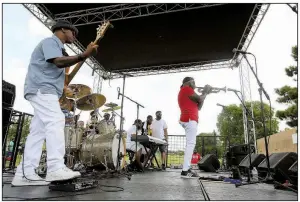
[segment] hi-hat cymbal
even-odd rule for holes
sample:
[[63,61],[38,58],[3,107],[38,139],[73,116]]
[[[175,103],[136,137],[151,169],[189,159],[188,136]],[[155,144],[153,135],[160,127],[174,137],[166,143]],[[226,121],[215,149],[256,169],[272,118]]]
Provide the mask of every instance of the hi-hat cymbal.
[[81,84],[69,84],[71,85],[67,86],[66,91],[65,90],[66,97],[70,98],[74,98],[77,97],[78,99],[83,97],[92,93],[92,92],[91,88],[85,85]]
[[81,110],[86,111],[94,110],[102,106],[103,106],[106,101],[106,97],[104,95],[100,94],[98,94],[94,93],[94,94],[87,95],[77,100],[76,105],[77,103],[77,108]]
[[115,111],[121,109],[121,107],[120,106],[116,106],[118,107],[108,108],[103,110],[102,112],[106,112]]
[[110,103],[105,104],[104,106],[111,108],[119,106],[118,105],[118,104],[110,102]]

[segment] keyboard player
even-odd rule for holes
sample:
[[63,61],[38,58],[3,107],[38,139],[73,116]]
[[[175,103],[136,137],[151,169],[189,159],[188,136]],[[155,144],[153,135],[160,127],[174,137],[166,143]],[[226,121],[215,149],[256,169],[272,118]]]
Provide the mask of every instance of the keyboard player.
[[131,138],[135,138],[136,134],[139,135],[143,134],[142,133],[142,127],[143,125],[141,120],[140,119],[136,119],[134,123],[127,131],[126,146],[127,150],[133,151],[133,152],[137,151],[135,154],[135,159],[137,163],[140,168],[143,168],[143,164],[141,162],[142,155],[145,155],[145,157],[147,153],[143,145],[138,142],[136,143],[135,141],[131,141]]

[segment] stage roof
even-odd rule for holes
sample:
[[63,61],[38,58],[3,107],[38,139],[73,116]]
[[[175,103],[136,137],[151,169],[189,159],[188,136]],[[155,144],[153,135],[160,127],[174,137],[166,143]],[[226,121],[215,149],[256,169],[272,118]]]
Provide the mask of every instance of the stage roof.
[[[109,19],[115,28],[108,30],[104,37],[100,42],[98,54],[94,57],[104,68],[107,72],[129,72],[147,70],[151,71],[151,67],[170,68],[167,65],[189,64],[197,62],[209,63],[215,61],[225,61],[233,59],[234,53],[232,52],[233,48],[247,49],[248,45],[244,48],[244,43],[261,8],[261,4],[221,4],[217,5],[207,4],[183,4],[182,8],[191,8],[189,9],[174,9],[168,12],[168,8],[175,7],[181,4],[38,4],[44,14],[50,16],[56,21],[60,19],[72,22],[79,30],[78,42],[85,47],[96,38],[96,29],[100,23],[101,19]],[[155,8],[161,10],[161,12],[153,11],[148,11]],[[193,5],[189,7],[186,5]]]

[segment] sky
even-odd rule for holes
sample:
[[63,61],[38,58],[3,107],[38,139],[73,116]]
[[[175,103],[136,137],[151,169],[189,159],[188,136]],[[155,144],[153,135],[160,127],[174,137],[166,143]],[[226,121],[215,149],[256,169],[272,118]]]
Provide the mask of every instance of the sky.
[[[291,56],[291,47],[297,44],[297,15],[285,4],[272,4],[269,9],[256,34],[248,50],[250,52],[256,55],[257,59],[259,77],[265,88],[271,97],[272,105],[276,110],[284,109],[288,106],[275,102],[278,96],[273,89],[286,85],[296,86],[296,82],[286,76],[284,69],[290,65],[295,64]],[[224,69],[171,74],[129,78],[126,80],[125,89],[125,95],[138,102],[146,108],[140,108],[139,117],[144,121],[149,114],[155,116],[156,111],[161,110],[163,118],[166,122],[168,126],[169,135],[183,135],[184,131],[178,122],[180,114],[177,102],[177,97],[180,85],[185,76],[194,76],[197,86],[203,86],[208,84],[214,87],[222,87],[226,86],[229,88],[240,89],[240,85],[238,69],[229,69]],[[15,85],[16,85],[16,99],[13,109],[33,114],[33,109],[29,102],[24,99],[24,83],[31,54],[36,45],[43,39],[53,34],[29,12],[22,5],[16,4],[3,4],[3,79]],[[221,93],[209,95],[206,99],[199,118],[198,132],[211,132],[217,129],[216,124],[218,114],[222,111],[221,107],[215,106],[218,103],[225,105],[240,103],[235,94],[220,92]],[[120,105],[121,99],[117,100],[117,87],[122,87],[122,79],[117,79],[110,82],[104,80],[101,94],[105,95],[107,102],[113,102]],[[87,85],[93,89],[93,80],[91,68],[88,65],[84,64],[71,83]],[[133,122],[137,115],[137,108],[135,104],[125,99],[124,106],[124,112],[125,120],[124,129],[127,130]],[[252,100],[259,100],[258,88],[257,84],[252,75],[251,76]],[[80,120],[88,121],[89,112],[81,112]],[[283,130],[288,126],[281,120],[279,129]],[[70,55],[75,55],[68,48],[67,51]],[[102,111],[105,107],[100,108]]]

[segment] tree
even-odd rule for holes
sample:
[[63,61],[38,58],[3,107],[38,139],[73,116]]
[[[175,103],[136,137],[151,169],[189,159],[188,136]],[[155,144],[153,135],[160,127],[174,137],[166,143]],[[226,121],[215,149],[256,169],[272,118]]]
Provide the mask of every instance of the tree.
[[[244,137],[243,114],[243,105],[236,106],[238,105],[230,105],[225,107],[222,111],[218,116],[217,127],[220,133],[220,138],[221,142],[225,143],[227,137],[229,137],[230,145],[239,144],[244,144]],[[253,106],[253,110],[255,125],[256,138],[258,139],[264,137],[264,132],[262,123],[261,118],[261,107],[259,101],[252,102]],[[267,136],[278,132],[279,128],[277,119],[271,119],[271,132],[270,129],[270,117],[274,117],[274,110],[272,109],[270,114],[270,109],[267,104],[263,103],[264,109],[265,120],[267,131]],[[246,107],[250,110],[251,103],[246,101]],[[248,120],[251,120],[251,117],[248,117]],[[248,124],[252,126],[252,123]]]
[[[283,110],[278,110],[276,113],[276,117],[277,117],[281,120],[286,120],[286,124],[291,127],[297,127],[298,125],[298,94],[297,87],[293,87],[285,85],[279,89],[275,89],[275,92],[280,96],[277,100],[277,102],[290,105],[287,109]],[[296,65],[297,66],[290,66],[287,68],[285,68],[286,75],[293,78],[295,82],[296,80],[297,82],[298,68],[297,64]],[[296,63],[298,60],[298,51],[297,46],[293,46],[295,47],[292,47],[292,56]]]

